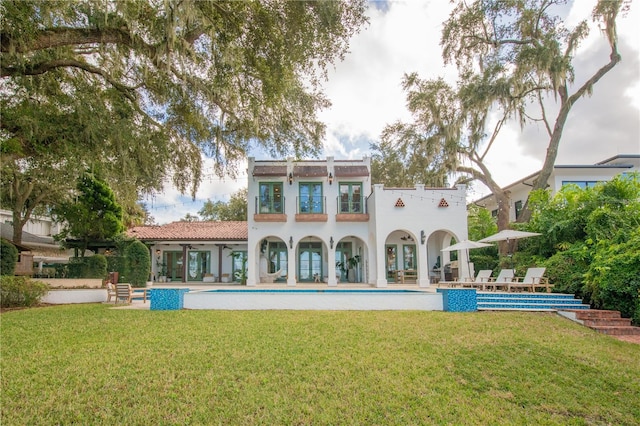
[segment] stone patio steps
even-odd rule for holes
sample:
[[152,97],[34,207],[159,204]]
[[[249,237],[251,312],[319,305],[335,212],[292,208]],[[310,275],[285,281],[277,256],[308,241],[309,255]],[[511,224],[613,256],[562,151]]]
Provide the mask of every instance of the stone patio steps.
[[627,318],[622,318],[619,311],[603,310],[589,310],[585,311],[573,310],[566,310],[567,314],[562,314],[594,330],[604,334],[620,336],[621,335],[640,335],[640,327],[631,326],[631,320]]
[[538,311],[577,310],[583,310],[590,309],[588,305],[583,304],[571,294],[539,293],[509,293],[477,292],[477,299],[478,310],[515,310]]

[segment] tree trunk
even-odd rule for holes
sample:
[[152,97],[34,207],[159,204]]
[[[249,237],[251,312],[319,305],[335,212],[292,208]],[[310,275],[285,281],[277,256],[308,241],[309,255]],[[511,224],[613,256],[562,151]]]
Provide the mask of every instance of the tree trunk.
[[[503,190],[494,192],[498,208],[497,222],[498,230],[501,231],[509,228],[510,218],[510,191],[501,191]],[[503,256],[508,253],[508,247],[506,242],[499,242],[498,247],[499,255]]]
[[[548,185],[548,181],[553,171],[564,127],[571,108],[571,104],[565,100],[565,96],[562,96],[563,102],[554,126],[554,129],[550,139],[546,154],[544,163],[538,177],[535,181],[531,191],[539,189],[546,189]],[[516,222],[523,223],[528,222],[531,218],[531,212],[528,206],[528,197]]]

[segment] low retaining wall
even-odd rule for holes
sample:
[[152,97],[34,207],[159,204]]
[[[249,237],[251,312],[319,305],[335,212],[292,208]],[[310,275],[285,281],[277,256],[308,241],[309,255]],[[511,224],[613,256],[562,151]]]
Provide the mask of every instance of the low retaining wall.
[[41,302],[51,304],[64,304],[87,303],[101,303],[107,301],[107,293],[106,289],[59,289],[57,290],[50,290],[43,298]]
[[34,278],[34,280],[46,283],[52,288],[64,288],[68,289],[73,288],[82,288],[97,289],[102,288],[103,283],[103,279],[87,278],[74,279],[56,278]]
[[241,290],[237,291],[209,291],[191,292],[184,295],[184,309],[248,310],[425,310],[442,310],[442,295],[423,292],[388,292],[383,290],[371,291],[348,291],[338,290],[332,291],[274,290]]

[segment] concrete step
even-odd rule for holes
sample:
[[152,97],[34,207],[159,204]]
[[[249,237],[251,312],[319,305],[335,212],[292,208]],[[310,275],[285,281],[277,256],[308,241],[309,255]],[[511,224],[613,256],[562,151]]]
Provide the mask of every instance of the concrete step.
[[558,311],[559,314],[582,324],[598,332],[610,335],[621,336],[631,336],[640,335],[640,327],[631,326],[631,320],[627,318],[622,318],[619,311],[590,309],[588,310],[576,310],[572,309]]
[[477,295],[478,310],[519,310],[542,311],[571,310],[584,310],[589,309],[589,306],[583,304],[571,294],[541,293],[509,293],[479,292]]
[[576,298],[573,294],[553,293],[515,293],[493,292],[489,292],[477,291],[477,297],[483,297],[507,298],[519,297],[538,298],[542,299],[549,298],[568,299],[573,300]]
[[625,318],[593,318],[591,319],[587,319],[583,320],[583,324],[588,327],[599,326],[627,326],[627,327],[631,325],[631,319]]
[[576,312],[576,318],[581,320],[596,319],[598,318],[615,319],[621,318],[621,315],[619,311],[607,310],[601,310],[591,309],[586,312]]
[[[543,311],[549,311],[566,310],[567,305],[559,305],[539,303],[535,304],[520,303],[482,303],[478,302],[478,310],[520,310]],[[576,310],[589,309],[589,305],[568,305],[572,309]]]
[[538,298],[516,297],[508,298],[482,297],[477,297],[478,303],[521,303],[542,304],[565,305],[581,305],[580,301],[576,299],[558,298],[546,298],[544,299]]
[[590,326],[593,330],[609,335],[640,335],[640,327],[628,326]]

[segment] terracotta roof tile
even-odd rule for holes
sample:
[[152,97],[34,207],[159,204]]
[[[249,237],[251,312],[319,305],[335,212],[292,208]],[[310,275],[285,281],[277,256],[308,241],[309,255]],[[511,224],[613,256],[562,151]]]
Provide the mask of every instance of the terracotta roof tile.
[[143,240],[200,240],[215,241],[242,240],[246,241],[248,238],[248,227],[246,221],[215,221],[183,222],[177,221],[165,225],[143,226],[133,227],[127,231],[127,235]]

